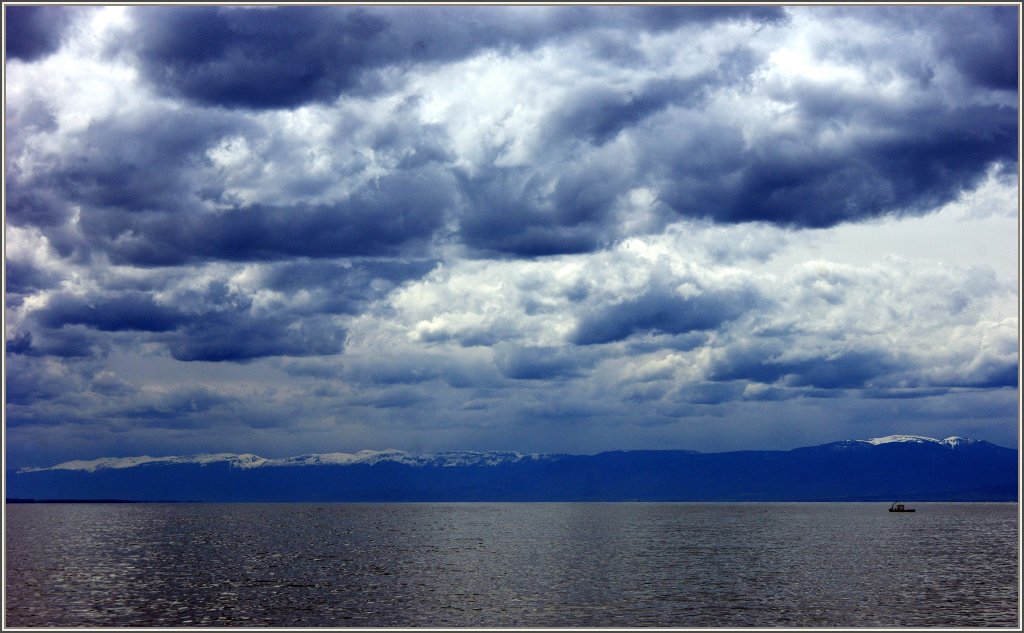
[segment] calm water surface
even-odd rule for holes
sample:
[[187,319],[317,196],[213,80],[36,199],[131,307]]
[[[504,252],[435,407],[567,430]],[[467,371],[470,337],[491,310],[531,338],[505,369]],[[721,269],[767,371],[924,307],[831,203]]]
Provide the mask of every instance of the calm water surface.
[[7,505],[6,625],[11,626],[584,626],[1018,626],[1018,529],[1016,504],[915,504],[915,514],[889,514],[886,504],[556,504],[99,504]]

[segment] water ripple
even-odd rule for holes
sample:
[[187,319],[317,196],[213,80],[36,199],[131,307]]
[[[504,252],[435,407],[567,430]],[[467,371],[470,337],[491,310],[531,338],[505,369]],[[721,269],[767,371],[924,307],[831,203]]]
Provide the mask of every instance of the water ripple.
[[921,504],[916,515],[892,516],[879,504],[415,504],[61,505],[7,505],[6,617],[8,626],[466,626],[491,627],[634,626],[707,627],[730,626],[1016,626],[1018,622],[1018,533],[1016,504]]

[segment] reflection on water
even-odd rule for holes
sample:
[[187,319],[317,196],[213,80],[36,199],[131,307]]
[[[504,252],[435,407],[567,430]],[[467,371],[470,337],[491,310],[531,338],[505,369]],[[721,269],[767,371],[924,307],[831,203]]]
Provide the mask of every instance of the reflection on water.
[[918,504],[917,514],[889,515],[886,504],[635,504],[116,504],[7,505],[7,626],[630,626],[1016,626],[1018,617],[1017,582],[1018,541],[1016,504]]

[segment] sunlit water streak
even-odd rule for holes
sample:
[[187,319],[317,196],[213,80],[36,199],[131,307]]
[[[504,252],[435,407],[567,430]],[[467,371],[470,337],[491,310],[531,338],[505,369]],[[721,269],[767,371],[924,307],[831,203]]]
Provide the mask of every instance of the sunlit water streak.
[[648,626],[1016,626],[1018,621],[1018,529],[1016,504],[917,504],[916,514],[889,514],[886,504],[472,504],[7,504],[6,616],[8,626]]

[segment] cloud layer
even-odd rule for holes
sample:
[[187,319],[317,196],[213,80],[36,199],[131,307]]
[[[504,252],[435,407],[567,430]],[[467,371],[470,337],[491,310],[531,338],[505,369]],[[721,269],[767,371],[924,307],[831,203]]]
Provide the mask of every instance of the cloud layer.
[[[143,7],[7,7],[6,295],[9,454],[24,460],[63,449],[71,458],[192,443],[198,449],[264,451],[286,436],[298,453],[328,441],[339,450],[398,447],[587,451],[614,447],[779,445],[890,432],[980,435],[1008,444],[1018,375],[1015,264],[1004,233],[1015,226],[1018,142],[1016,7]],[[953,235],[988,247],[921,254],[914,232]],[[983,395],[1000,404],[972,409]],[[873,257],[885,235],[893,247]]]

